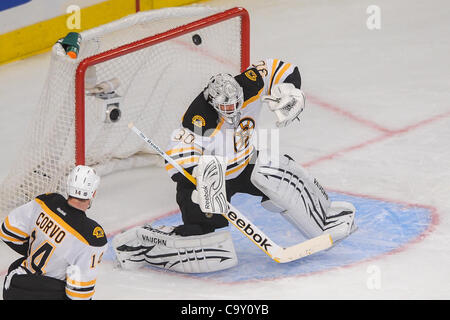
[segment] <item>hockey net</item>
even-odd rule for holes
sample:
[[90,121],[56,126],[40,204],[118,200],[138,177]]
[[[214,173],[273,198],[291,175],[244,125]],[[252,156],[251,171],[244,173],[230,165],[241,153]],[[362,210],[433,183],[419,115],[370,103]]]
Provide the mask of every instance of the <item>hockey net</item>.
[[[184,112],[192,100],[204,87],[211,76],[219,72],[238,73],[249,65],[249,24],[247,11],[239,7],[223,11],[207,7],[194,6],[163,9],[137,13],[116,21],[81,33],[82,41],[77,59],[70,59],[59,44],[53,46],[48,74],[26,142],[16,162],[0,187],[0,215],[4,216],[12,209],[29,201],[39,194],[50,192],[64,193],[67,174],[77,164],[93,165],[101,175],[128,168],[158,164],[162,160],[128,129],[128,123],[132,122],[161,147],[165,147],[172,131],[179,125]],[[92,94],[91,88],[104,81],[116,84],[115,89],[105,95]],[[109,120],[110,106],[120,109],[120,118],[115,123]]]

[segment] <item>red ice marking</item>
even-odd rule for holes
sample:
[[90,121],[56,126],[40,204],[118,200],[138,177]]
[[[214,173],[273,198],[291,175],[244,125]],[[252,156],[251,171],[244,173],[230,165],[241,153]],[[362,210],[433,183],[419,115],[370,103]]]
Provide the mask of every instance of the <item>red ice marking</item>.
[[363,148],[367,146],[387,139],[401,134],[409,132],[423,126],[445,118],[450,116],[450,111],[445,112],[423,120],[416,123],[397,130],[393,130],[385,128],[369,120],[357,116],[347,111],[323,101],[313,96],[308,95],[308,99],[314,104],[332,111],[344,116],[366,126],[381,132],[383,132],[383,134],[379,136],[356,144],[351,146],[345,147],[339,150],[302,164],[305,167],[309,167],[315,165],[324,161],[333,159],[346,153]]
[[310,167],[317,164],[327,160],[330,160],[349,152],[366,147],[366,146],[386,139],[391,137],[393,135],[391,134],[385,134],[380,136],[379,136],[357,144],[347,147],[326,155],[313,160],[302,164],[305,167]]
[[381,126],[374,122],[355,115],[341,108],[326,102],[325,102],[318,98],[309,94],[307,96],[307,100],[318,106],[322,107],[328,110],[332,111],[348,118],[357,122],[373,129],[381,132],[388,133],[392,132],[392,130]]

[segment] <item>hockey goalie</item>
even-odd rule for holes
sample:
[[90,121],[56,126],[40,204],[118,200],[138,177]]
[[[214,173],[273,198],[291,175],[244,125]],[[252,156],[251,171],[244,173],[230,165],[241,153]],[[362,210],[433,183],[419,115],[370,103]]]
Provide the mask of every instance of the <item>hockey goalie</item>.
[[235,76],[221,73],[212,76],[206,87],[192,102],[183,116],[181,126],[172,133],[171,142],[166,152],[180,166],[196,178],[195,186],[173,165],[166,162],[166,169],[176,185],[176,200],[181,211],[183,224],[176,226],[164,226],[157,228],[147,225],[129,230],[115,237],[113,245],[121,266],[126,269],[139,267],[148,264],[153,266],[186,273],[211,272],[229,268],[237,265],[237,258],[229,231],[219,229],[228,226],[228,221],[221,213],[228,212],[227,204],[237,192],[261,197],[261,205],[269,211],[277,212],[309,239],[325,233],[330,235],[334,242],[344,239],[355,230],[355,207],[349,202],[332,202],[319,182],[289,155],[279,155],[274,159],[256,150],[251,139],[258,127],[258,121],[262,108],[268,108],[275,115],[277,127],[282,128],[293,124],[300,116],[305,107],[305,95],[301,89],[301,76],[297,66],[277,59],[266,59],[251,66],[244,72]]

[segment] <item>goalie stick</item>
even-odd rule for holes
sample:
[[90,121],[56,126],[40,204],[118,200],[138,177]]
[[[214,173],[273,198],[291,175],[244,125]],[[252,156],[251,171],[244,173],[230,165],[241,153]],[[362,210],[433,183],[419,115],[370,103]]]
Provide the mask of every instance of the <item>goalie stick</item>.
[[[333,240],[329,234],[324,234],[289,247],[282,247],[275,243],[256,226],[252,224],[252,222],[228,202],[229,209],[227,213],[221,213],[225,218],[273,260],[279,263],[284,263],[293,261],[323,250],[330,248],[333,244]],[[196,179],[190,174],[173,159],[168,155],[157,145],[143,133],[131,123],[127,126],[150,146],[169,163],[173,166],[196,186]]]

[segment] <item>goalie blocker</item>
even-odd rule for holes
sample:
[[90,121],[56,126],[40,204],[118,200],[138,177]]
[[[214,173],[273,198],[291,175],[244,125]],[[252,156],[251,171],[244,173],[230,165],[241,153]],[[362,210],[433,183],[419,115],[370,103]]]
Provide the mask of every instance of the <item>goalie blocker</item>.
[[173,231],[174,227],[163,226],[155,228],[150,225],[143,225],[145,226],[136,227],[116,236],[113,240],[112,244],[120,264],[123,269],[136,269],[148,265],[155,267],[183,273],[204,273],[217,271],[227,269],[237,265],[237,258],[231,236],[228,231],[221,231],[198,236],[183,236],[175,235]]
[[207,216],[211,216],[211,214],[219,214],[228,212],[227,196],[226,191],[226,181],[225,176],[226,166],[226,162],[225,158],[211,155],[202,155],[199,160],[198,164],[193,171],[193,175],[196,179],[196,189],[192,194],[191,198],[193,202],[198,204],[200,208]]

